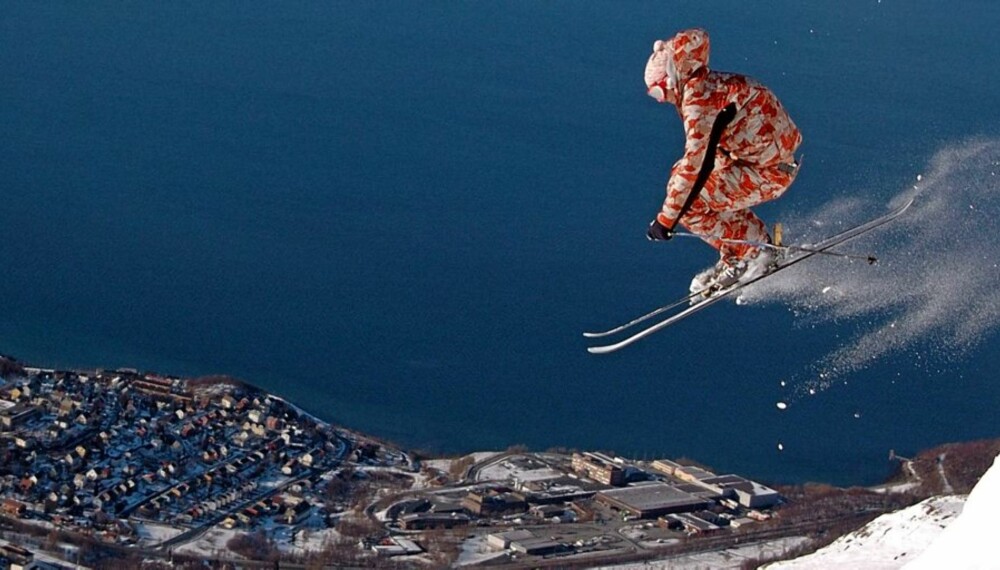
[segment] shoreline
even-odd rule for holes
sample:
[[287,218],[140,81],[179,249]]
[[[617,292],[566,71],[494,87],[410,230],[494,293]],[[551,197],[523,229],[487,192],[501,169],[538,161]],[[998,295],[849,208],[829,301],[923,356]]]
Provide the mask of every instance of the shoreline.
[[[280,402],[317,424],[329,429],[335,429],[351,434],[356,437],[400,450],[410,458],[429,459],[457,459],[481,453],[502,453],[503,449],[490,451],[478,449],[452,453],[429,449],[409,447],[380,436],[361,431],[356,428],[324,419],[293,401],[270,391],[250,381],[226,374],[210,374],[192,377],[185,377],[153,371],[143,371],[129,367],[119,367],[108,369],[98,367],[76,368],[51,368],[23,362],[11,355],[0,353],[0,387],[8,381],[8,372],[17,370],[37,372],[89,374],[116,372],[175,379],[195,388],[210,389],[214,386],[227,386],[260,394]],[[900,460],[890,473],[881,481],[874,483],[833,484],[825,480],[807,480],[792,482],[764,480],[773,485],[785,487],[811,485],[827,485],[840,488],[860,487],[873,490],[887,490],[902,487],[912,486],[914,473],[911,461],[890,450],[889,461]],[[943,445],[973,444],[993,440],[987,437]],[[917,451],[913,456],[917,457],[941,446]],[[570,448],[556,447],[551,449],[574,451]],[[511,444],[508,448],[525,446]],[[543,453],[549,450],[535,450]],[[903,482],[898,482],[902,476]]]

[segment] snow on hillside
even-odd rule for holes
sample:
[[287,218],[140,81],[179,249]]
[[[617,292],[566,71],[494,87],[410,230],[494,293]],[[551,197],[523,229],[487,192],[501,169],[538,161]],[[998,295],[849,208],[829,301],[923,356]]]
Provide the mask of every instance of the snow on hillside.
[[1000,534],[1000,525],[997,518],[997,508],[1000,504],[1000,456],[998,456],[993,465],[984,475],[970,493],[960,516],[942,532],[940,536],[929,546],[917,560],[906,566],[906,570],[920,570],[941,568],[996,569],[1000,568],[1000,559],[997,555],[997,547],[995,543]]
[[923,551],[962,510],[965,499],[961,496],[944,496],[931,498],[911,507],[879,517],[861,529],[840,538],[826,547],[812,554],[797,559],[765,566],[769,570],[817,570],[833,568],[852,568],[874,570],[898,569]]
[[911,507],[879,517],[861,529],[844,536],[817,552],[800,558],[765,566],[769,570],[816,570],[832,568],[853,568],[867,570],[899,569],[922,570],[934,568],[1000,569],[1000,563],[992,543],[1000,533],[994,511],[1000,503],[1000,457],[976,485],[969,497],[952,495],[933,497]]

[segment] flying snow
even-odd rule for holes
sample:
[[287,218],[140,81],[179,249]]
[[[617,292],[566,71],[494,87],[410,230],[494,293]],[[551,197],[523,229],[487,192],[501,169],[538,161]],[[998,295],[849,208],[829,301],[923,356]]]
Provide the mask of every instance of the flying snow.
[[807,229],[794,240],[808,243],[850,226],[915,196],[915,203],[904,216],[846,245],[843,250],[875,252],[880,261],[875,265],[828,257],[807,262],[765,281],[743,293],[745,303],[775,300],[789,305],[800,320],[812,325],[848,321],[860,324],[857,334],[843,338],[838,348],[820,358],[795,389],[800,394],[814,394],[842,380],[843,375],[866,368],[882,358],[912,352],[915,360],[933,356],[945,359],[963,354],[1000,327],[1000,182],[989,174],[1000,161],[1000,139],[975,139],[940,150],[917,180],[918,184],[899,193],[888,206],[860,198],[840,199],[828,203],[804,220],[787,224],[790,228]]

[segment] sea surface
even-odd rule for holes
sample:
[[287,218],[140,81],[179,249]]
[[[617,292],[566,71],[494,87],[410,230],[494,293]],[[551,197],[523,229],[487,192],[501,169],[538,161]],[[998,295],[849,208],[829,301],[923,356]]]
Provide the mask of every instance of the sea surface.
[[[836,314],[836,306],[763,298],[744,306],[726,303],[612,356],[590,356],[581,331],[618,324],[683,294],[691,275],[714,261],[711,249],[693,239],[651,244],[643,237],[684,140],[675,111],[646,97],[642,74],[652,43],[685,27],[702,26],[712,35],[712,67],[752,75],[773,88],[805,135],[803,172],[785,197],[758,210],[769,221],[784,220],[792,237],[823,233],[817,224],[852,223],[878,214],[931,170],[935,156],[959,156],[973,144],[987,145],[986,155],[971,155],[960,177],[941,167],[934,188],[973,188],[947,217],[928,217],[920,226],[946,229],[973,207],[997,207],[994,150],[1000,136],[1000,3],[984,0],[622,2],[509,0],[473,2],[4,2],[0,16],[0,351],[32,363],[65,367],[130,367],[179,375],[230,374],[286,397],[323,418],[414,448],[447,454],[525,446],[610,450],[632,457],[692,457],[714,468],[776,482],[874,483],[889,473],[888,450],[904,455],[942,442],[1000,436],[996,295],[933,296],[937,315],[982,304],[982,326],[966,335],[915,334],[817,384],[816,376],[879,315]],[[1000,285],[994,234],[972,231],[923,264],[949,282],[948,251],[973,252],[963,270]],[[829,259],[802,278],[819,293],[841,268]],[[883,274],[921,252],[898,244],[881,251]],[[907,298],[905,307],[892,315],[901,325],[933,297]],[[889,286],[877,294],[888,305],[902,293]]]

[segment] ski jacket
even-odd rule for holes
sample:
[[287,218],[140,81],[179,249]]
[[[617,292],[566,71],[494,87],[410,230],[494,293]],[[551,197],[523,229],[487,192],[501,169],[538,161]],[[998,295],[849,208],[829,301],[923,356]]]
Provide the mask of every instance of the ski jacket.
[[677,108],[684,128],[686,139],[683,157],[673,166],[667,188],[667,196],[658,220],[667,227],[674,222],[693,187],[705,157],[711,130],[716,117],[727,105],[734,104],[737,112],[723,133],[716,149],[715,171],[734,164],[770,171],[783,164],[794,164],[793,154],[802,140],[801,134],[772,91],[758,81],[742,75],[709,70],[709,35],[702,29],[688,29],[680,32],[668,40],[655,42],[644,74],[649,95],[661,102],[671,103]]

